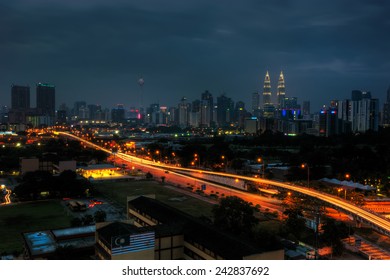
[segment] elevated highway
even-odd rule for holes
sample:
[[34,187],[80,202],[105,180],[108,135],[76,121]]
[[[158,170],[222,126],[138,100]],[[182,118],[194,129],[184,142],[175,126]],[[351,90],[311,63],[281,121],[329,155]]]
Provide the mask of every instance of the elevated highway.
[[[247,181],[265,184],[276,187],[297,192],[312,197],[325,202],[342,211],[352,216],[358,221],[367,223],[372,227],[382,233],[390,236],[390,220],[377,214],[367,210],[334,196],[304,187],[282,182],[234,174],[189,168],[185,168],[162,164],[149,160],[121,153],[116,153],[115,155],[123,160],[136,163],[142,166],[162,170],[168,170],[187,173],[197,178],[202,178],[209,181],[216,181],[215,177],[225,178],[229,185],[238,190],[237,185],[241,185],[240,181]],[[63,132],[53,132],[57,135],[74,139],[94,148],[102,150],[108,153],[112,154],[112,151],[106,149],[72,134]]]

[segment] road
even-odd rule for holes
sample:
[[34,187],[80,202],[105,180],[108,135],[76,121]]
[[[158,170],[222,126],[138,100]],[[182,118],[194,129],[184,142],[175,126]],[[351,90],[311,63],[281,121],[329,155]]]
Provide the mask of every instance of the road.
[[[207,181],[188,175],[179,173],[172,170],[168,171],[160,167],[142,163],[135,161],[131,161],[127,159],[129,163],[137,168],[142,168],[144,172],[150,172],[154,177],[161,181],[161,177],[164,177],[164,183],[172,185],[183,189],[188,192],[191,188],[193,191],[200,190],[202,185],[206,185],[206,189],[202,192],[208,195],[213,194],[219,197],[226,196],[236,196],[241,198],[248,202],[250,202],[254,205],[259,204],[263,209],[267,209],[271,212],[277,211],[280,215],[284,210],[281,204],[281,201],[258,195],[227,187],[220,184]],[[126,156],[116,155],[116,161],[120,164],[124,161],[126,161]]]
[[[276,181],[256,178],[234,174],[184,168],[169,165],[165,165],[148,160],[125,154],[117,153],[116,156],[122,159],[153,170],[159,170],[163,172],[170,169],[170,172],[181,171],[195,173],[200,173],[214,175],[231,178],[238,180],[244,180],[266,184],[304,194],[308,196],[313,197],[328,203],[335,207],[363,220],[386,235],[390,235],[390,220],[387,219],[360,207],[334,196],[311,189],[287,183]],[[85,143],[95,148],[106,152],[112,154],[112,151],[108,150],[74,135],[66,132],[54,132],[54,134],[72,138]],[[258,196],[253,194],[245,193],[246,199],[253,198],[252,196]],[[231,192],[236,190],[228,188]],[[190,180],[195,180],[192,176]],[[208,186],[211,183],[207,182]]]

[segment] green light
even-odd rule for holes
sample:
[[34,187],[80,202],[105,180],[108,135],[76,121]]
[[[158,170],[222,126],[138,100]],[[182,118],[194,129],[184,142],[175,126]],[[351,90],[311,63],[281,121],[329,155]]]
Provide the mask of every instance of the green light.
[[55,88],[55,86],[50,84],[38,83],[37,86],[46,87]]

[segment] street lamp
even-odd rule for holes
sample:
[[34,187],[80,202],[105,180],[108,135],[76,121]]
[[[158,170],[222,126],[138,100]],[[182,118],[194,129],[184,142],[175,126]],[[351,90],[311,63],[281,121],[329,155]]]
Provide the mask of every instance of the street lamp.
[[265,177],[265,162],[262,158],[258,158],[257,161],[259,163],[263,162],[262,163],[263,175],[263,180]]
[[301,163],[301,167],[302,169],[307,168],[307,186],[309,189],[310,185],[310,168],[308,164],[307,163],[303,163],[302,165]]
[[[349,173],[346,173],[345,175],[345,179],[349,181],[350,177],[351,177]],[[347,187],[345,187],[344,190],[344,199],[346,200],[347,199],[346,196],[347,191]]]
[[198,162],[198,166],[200,169],[200,155],[196,153],[194,155],[194,161]]
[[157,151],[155,152],[157,155],[158,163],[161,163],[161,154],[159,150],[155,150]]

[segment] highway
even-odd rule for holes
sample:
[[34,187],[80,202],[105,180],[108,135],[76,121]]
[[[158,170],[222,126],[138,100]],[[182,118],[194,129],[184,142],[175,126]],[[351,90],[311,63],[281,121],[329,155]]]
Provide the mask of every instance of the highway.
[[[277,187],[301,193],[328,203],[341,210],[370,224],[371,226],[385,234],[390,236],[390,220],[387,219],[357,206],[353,204],[334,196],[304,187],[282,182],[245,176],[234,174],[186,168],[179,167],[157,163],[152,161],[121,153],[117,153],[116,156],[124,160],[136,163],[139,165],[157,170],[164,170],[189,172],[192,174],[200,173],[204,176],[205,174],[216,175],[223,177],[233,178],[236,180],[243,180],[266,184]],[[66,136],[85,143],[95,148],[106,152],[112,154],[112,151],[101,147],[72,134],[64,132],[54,132],[54,134]],[[192,177],[197,177],[193,175]]]

